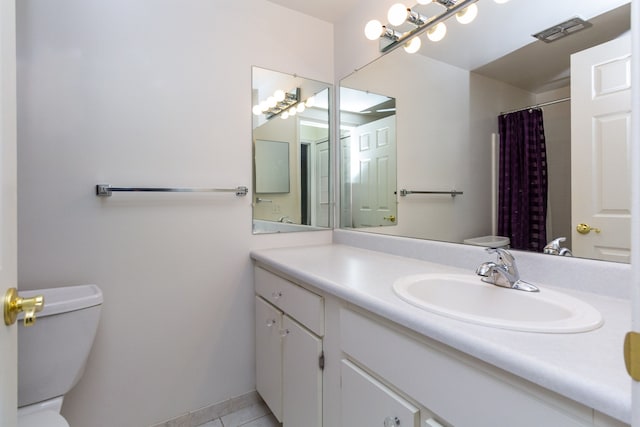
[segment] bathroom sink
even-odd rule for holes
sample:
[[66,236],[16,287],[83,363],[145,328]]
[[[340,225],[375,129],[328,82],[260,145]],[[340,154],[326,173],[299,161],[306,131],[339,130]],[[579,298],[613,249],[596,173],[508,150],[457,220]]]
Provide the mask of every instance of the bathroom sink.
[[602,325],[603,321],[601,314],[589,304],[569,295],[544,288],[537,292],[526,292],[505,288],[482,282],[478,276],[461,274],[423,274],[403,277],[394,282],[393,289],[400,298],[427,311],[468,322],[498,328],[522,331],[548,333],[569,333],[590,331]]

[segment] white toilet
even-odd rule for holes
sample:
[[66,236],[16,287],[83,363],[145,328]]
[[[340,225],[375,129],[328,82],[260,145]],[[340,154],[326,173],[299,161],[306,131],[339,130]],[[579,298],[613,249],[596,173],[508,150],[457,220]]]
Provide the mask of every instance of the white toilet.
[[95,285],[80,285],[66,287],[20,292],[21,296],[28,297],[43,294],[45,303],[43,310],[36,315],[36,321],[33,326],[26,328],[19,321],[18,338],[18,427],[70,427],[60,413],[64,395],[74,387],[83,374],[87,357],[92,346],[98,325],[103,298],[101,290]]

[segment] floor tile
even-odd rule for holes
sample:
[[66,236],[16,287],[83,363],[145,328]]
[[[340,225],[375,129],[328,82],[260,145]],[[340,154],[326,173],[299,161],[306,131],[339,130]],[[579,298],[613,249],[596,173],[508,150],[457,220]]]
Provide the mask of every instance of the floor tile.
[[281,425],[273,415],[269,414],[269,415],[264,416],[245,424],[242,424],[241,427],[280,427]]
[[247,407],[222,417],[222,423],[224,427],[239,427],[244,425],[249,422],[264,416],[270,412],[266,405],[261,403],[259,403]]
[[201,425],[198,427],[224,427],[219,419],[216,420],[214,420]]

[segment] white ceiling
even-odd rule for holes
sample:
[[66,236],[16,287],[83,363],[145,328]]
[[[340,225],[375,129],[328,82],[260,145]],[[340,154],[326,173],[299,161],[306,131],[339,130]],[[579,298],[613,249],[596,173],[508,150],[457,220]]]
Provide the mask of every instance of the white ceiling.
[[349,11],[353,9],[359,0],[268,0],[271,2],[285,7],[317,18],[326,21],[333,23],[339,22]]

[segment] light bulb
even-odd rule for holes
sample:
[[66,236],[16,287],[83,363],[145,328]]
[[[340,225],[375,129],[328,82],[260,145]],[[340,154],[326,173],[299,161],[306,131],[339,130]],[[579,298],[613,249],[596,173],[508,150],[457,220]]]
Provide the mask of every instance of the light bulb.
[[438,24],[427,31],[427,35],[430,40],[434,42],[436,42],[442,40],[446,34],[447,28],[446,30],[446,25],[442,22],[438,23]]
[[405,5],[401,3],[395,3],[389,10],[387,16],[389,23],[394,26],[398,26],[405,22],[408,14],[408,11]]
[[287,113],[288,111],[290,117],[291,117],[295,116],[297,111],[296,112],[296,107],[292,107],[287,110]]
[[383,25],[379,21],[375,20],[370,20],[366,25],[364,30],[366,38],[370,40],[374,40],[378,39],[382,35],[383,29]]
[[404,47],[403,47],[406,52],[411,54],[415,53],[420,49],[421,45],[421,40],[419,37],[415,37],[410,40],[404,44]]
[[262,111],[264,112],[268,110],[269,108],[267,101],[265,100],[266,101],[261,101],[259,105]]
[[494,0],[495,2],[499,4],[503,4],[509,1],[510,0]]
[[289,113],[285,111],[285,113],[284,111],[281,115],[281,117],[283,120],[288,118],[289,117]]
[[258,116],[262,114],[262,110],[260,106],[261,105],[254,105],[252,109],[253,114]]
[[302,102],[300,102],[297,106],[296,108],[298,113],[301,113],[305,111],[305,104]]
[[418,4],[422,5],[426,5],[427,4],[432,3],[432,0],[417,0]]
[[310,96],[305,102],[306,107],[310,108],[314,106],[315,104],[315,98],[314,96]]
[[283,101],[285,98],[285,92],[282,90],[276,90],[273,96],[277,102]]
[[271,96],[267,98],[267,105],[271,108],[275,107],[277,104],[277,102],[274,96]]
[[467,7],[456,13],[456,18],[459,23],[463,24],[467,24],[472,22],[476,18],[478,13],[478,9],[476,4],[472,4]]

